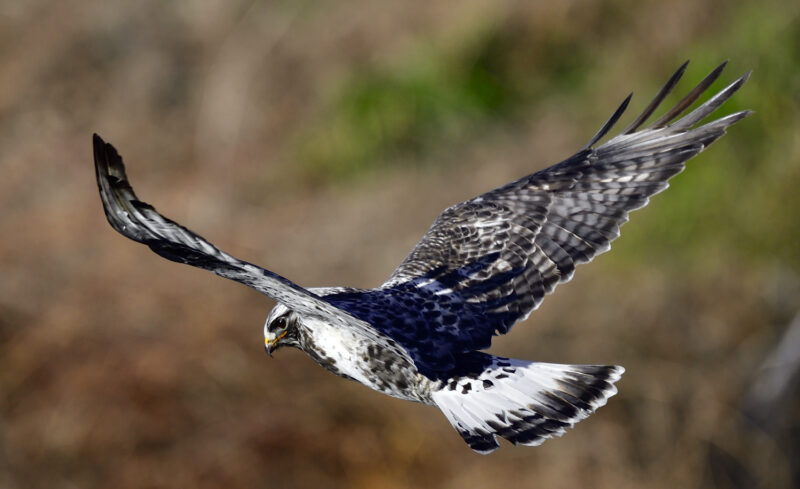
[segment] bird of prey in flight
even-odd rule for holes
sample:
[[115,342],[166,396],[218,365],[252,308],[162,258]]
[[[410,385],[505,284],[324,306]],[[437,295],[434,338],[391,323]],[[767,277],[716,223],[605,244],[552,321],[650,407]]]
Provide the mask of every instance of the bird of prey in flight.
[[275,273],[229,255],[189,229],[159,214],[152,206],[138,199],[129,183],[121,157],[111,145],[94,135],[94,155],[97,180],[106,216],[113,229],[170,260],[199,267],[253,288],[277,301],[264,323],[265,348],[270,355],[284,345],[301,349],[324,368],[393,397],[437,406],[473,451],[488,453],[498,448],[497,435],[515,444],[538,445],[588,416],[617,392],[614,384],[625,370],[620,366],[551,364],[499,357],[480,351],[489,348],[493,336],[508,333],[514,324],[527,318],[556,287],[572,278],[575,267],[608,250],[630,212],[646,205],[651,196],[667,188],[669,179],[683,170],[686,162],[723,135],[728,127],[752,113],[744,110],[707,122],[702,122],[739,89],[750,75],[745,74],[690,112],[684,114],[720,75],[725,63],[715,69],[671,109],[651,123],[644,125],[683,75],[688,61],[670,78],[643,112],[615,137],[599,144],[626,109],[630,95],[583,148],[563,161],[444,210],[386,282],[373,290],[341,287],[305,288]]

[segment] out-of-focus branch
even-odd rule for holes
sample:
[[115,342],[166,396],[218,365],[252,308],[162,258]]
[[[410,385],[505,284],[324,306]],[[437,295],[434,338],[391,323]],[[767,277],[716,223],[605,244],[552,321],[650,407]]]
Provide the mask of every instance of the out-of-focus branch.
[[783,417],[785,408],[797,389],[800,378],[800,312],[798,312],[777,345],[767,356],[758,369],[743,399],[742,410],[746,415],[765,429],[772,431]]

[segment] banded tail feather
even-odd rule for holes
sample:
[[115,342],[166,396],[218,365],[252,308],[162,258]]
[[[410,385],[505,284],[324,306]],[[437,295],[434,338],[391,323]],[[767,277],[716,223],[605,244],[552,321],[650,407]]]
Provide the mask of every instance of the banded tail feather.
[[553,436],[561,436],[576,423],[584,419],[606,403],[609,398],[617,393],[615,385],[625,370],[622,366],[571,365],[535,362],[491,356],[491,364],[480,375],[449,379],[443,388],[433,394],[434,401],[467,444],[478,453],[487,454],[498,448],[497,435],[515,444],[537,446]]

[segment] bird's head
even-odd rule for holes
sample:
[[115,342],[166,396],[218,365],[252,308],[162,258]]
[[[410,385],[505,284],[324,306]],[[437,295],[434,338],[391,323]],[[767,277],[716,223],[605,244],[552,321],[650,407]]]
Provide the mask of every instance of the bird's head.
[[295,313],[282,304],[277,304],[270,312],[264,326],[265,348],[270,357],[274,351],[283,346],[288,346],[299,347],[298,328],[298,321]]

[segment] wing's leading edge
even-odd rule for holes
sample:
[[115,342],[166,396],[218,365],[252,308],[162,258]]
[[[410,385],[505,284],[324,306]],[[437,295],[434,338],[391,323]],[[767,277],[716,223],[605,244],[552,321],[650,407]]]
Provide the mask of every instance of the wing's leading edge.
[[304,288],[273,272],[236,258],[222,251],[194,232],[161,215],[150,205],[138,199],[129,182],[122,159],[113,146],[105,142],[96,133],[93,138],[95,165],[100,195],[108,222],[119,233],[133,240],[146,245],[164,258],[208,270],[222,277],[239,282],[260,292],[304,315],[321,318],[344,327],[360,329],[365,336],[380,344],[390,344],[389,340],[368,325]]

